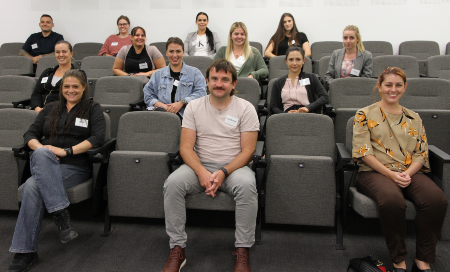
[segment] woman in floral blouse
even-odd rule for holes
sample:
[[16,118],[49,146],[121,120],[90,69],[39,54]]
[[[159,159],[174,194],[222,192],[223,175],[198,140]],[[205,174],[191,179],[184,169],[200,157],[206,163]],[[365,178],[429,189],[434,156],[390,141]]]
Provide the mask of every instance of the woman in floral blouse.
[[415,203],[417,215],[415,220],[416,232],[416,256],[412,271],[430,271],[430,264],[435,261],[436,245],[440,235],[448,204],[444,194],[440,188],[422,172],[429,172],[428,149],[427,139],[420,115],[401,106],[399,102],[407,87],[406,76],[400,68],[395,67],[387,69],[379,76],[377,86],[381,100],[356,112],[353,133],[353,157],[359,165],[359,171],[356,181],[357,190],[376,201],[378,205],[380,219],[387,246],[394,265],[394,272],[406,271],[406,257],[407,253],[405,244],[406,226],[406,209],[405,198]]

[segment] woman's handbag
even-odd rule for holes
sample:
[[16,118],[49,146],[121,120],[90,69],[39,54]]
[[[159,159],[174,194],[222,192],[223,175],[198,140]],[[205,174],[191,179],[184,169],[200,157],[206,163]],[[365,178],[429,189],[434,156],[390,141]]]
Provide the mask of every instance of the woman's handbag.
[[378,272],[382,271],[386,272],[386,268],[382,265],[384,264],[378,260],[374,261],[375,260],[372,260],[371,256],[367,256],[363,258],[354,258],[350,260],[350,263],[347,270],[349,272]]

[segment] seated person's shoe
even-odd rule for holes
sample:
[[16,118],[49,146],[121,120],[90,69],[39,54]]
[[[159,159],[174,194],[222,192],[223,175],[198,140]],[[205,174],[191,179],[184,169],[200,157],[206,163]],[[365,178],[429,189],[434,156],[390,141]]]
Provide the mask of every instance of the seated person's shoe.
[[236,248],[236,251],[232,253],[236,256],[235,261],[235,265],[234,272],[251,272],[250,266],[249,253],[249,249],[247,248]]
[[63,210],[61,213],[56,212],[53,217],[55,223],[58,228],[59,233],[60,235],[60,239],[62,243],[66,243],[74,239],[78,236],[78,234],[72,225],[69,212],[67,210]]
[[425,269],[423,270],[419,269],[415,261],[414,259],[414,261],[411,272],[432,272],[432,270],[430,269]]
[[174,248],[170,250],[169,258],[168,259],[162,271],[163,272],[177,272],[181,271],[181,268],[186,264],[185,249],[180,247],[181,246],[175,246]]
[[38,262],[39,258],[36,252],[31,252],[33,253],[16,253],[14,258],[12,262],[7,271],[8,272],[20,272],[27,271],[34,263]]

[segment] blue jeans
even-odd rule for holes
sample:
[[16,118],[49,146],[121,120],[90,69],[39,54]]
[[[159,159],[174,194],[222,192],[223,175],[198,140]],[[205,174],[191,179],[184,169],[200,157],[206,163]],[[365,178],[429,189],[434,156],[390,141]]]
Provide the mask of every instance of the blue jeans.
[[88,179],[91,172],[88,166],[61,164],[59,162],[51,151],[45,148],[40,148],[34,151],[30,159],[31,177],[27,180],[22,189],[22,202],[17,221],[11,247],[9,252],[23,253],[36,252],[38,247],[39,235],[42,224],[45,209],[50,213],[66,208],[69,204],[65,189],[82,183]]

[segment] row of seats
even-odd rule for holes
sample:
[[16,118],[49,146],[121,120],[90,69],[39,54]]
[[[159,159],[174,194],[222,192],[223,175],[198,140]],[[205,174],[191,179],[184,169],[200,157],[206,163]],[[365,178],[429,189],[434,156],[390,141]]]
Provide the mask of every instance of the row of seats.
[[[279,114],[270,117],[267,122],[265,142],[258,142],[253,159],[252,167],[256,174],[257,180],[258,197],[257,241],[261,239],[261,222],[268,223],[336,227],[337,235],[337,247],[343,250],[343,235],[342,228],[345,221],[346,199],[349,194],[353,209],[367,217],[378,217],[375,202],[368,198],[364,199],[351,187],[347,188],[349,168],[343,167],[349,160],[344,151],[351,151],[351,141],[335,145],[333,121],[329,116],[318,114]],[[93,213],[100,216],[106,205],[105,232],[106,236],[111,228],[111,217],[125,216],[130,217],[164,218],[162,187],[169,174],[180,164],[178,153],[181,130],[179,118],[172,114],[151,111],[126,113],[120,118],[117,139],[108,139],[104,147],[93,150],[88,153],[95,165],[93,178],[85,183],[68,189],[69,200],[73,203],[89,198],[94,198]],[[0,209],[10,209],[17,210],[21,191],[17,189],[29,175],[18,176],[20,166],[27,165],[28,153],[22,148],[10,148],[21,144],[22,135],[37,114],[30,111],[14,109],[0,109],[0,158],[2,162],[0,194]],[[223,210],[235,210],[235,203],[232,197],[219,191],[215,199],[202,193],[186,196],[186,207],[192,209]],[[430,160],[434,179],[443,190],[447,198],[450,198],[450,156],[430,145]],[[450,215],[448,210],[442,233],[442,239],[450,239]],[[348,139],[351,138],[352,120],[347,122]],[[408,203],[408,219],[415,213]],[[337,169],[340,175],[335,175]]]

